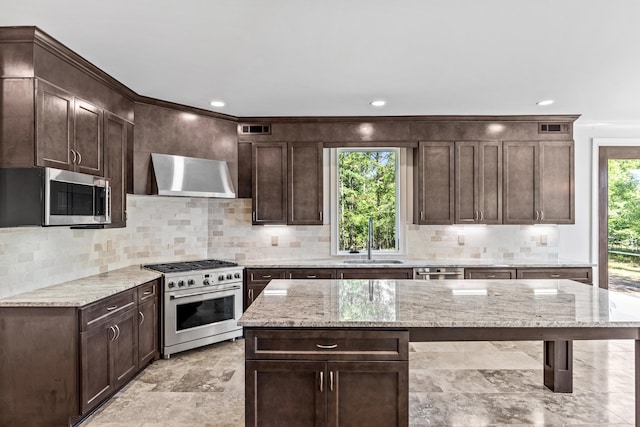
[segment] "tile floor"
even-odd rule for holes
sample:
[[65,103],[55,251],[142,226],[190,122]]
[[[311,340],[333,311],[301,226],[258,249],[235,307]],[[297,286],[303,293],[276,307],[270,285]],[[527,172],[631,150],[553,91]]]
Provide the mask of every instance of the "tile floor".
[[[632,341],[575,341],[574,346],[574,394],[555,394],[542,386],[542,342],[411,343],[410,364],[410,426],[634,426],[634,350]],[[150,366],[84,423],[81,427],[183,427],[244,426],[243,339],[235,342],[225,342],[175,355],[169,360],[159,360]]]

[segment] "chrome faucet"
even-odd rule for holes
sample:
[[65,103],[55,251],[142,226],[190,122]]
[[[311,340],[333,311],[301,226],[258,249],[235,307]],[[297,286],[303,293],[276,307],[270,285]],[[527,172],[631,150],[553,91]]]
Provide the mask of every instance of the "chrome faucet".
[[367,259],[370,260],[372,259],[373,233],[374,234],[373,222],[373,218],[370,217],[368,221],[368,234],[367,255]]

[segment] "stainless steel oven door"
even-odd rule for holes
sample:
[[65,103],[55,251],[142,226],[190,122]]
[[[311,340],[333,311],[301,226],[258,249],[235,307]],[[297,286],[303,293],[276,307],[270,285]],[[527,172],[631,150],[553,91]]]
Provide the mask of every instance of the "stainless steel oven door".
[[242,297],[241,284],[230,284],[225,286],[202,289],[187,289],[165,294],[164,345],[166,347],[220,334],[240,328],[237,322],[242,313]]

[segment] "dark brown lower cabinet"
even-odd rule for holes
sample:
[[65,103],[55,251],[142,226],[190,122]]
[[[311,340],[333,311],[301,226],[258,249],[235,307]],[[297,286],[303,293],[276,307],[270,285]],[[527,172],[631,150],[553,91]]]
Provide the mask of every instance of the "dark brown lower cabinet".
[[246,330],[247,343],[245,372],[246,426],[271,426],[294,425],[317,426],[408,426],[408,331],[308,330]]
[[125,384],[151,361],[158,358],[158,300],[159,281],[155,280],[82,307],[0,307],[0,410],[0,426],[26,425],[33,426],[73,426]]
[[85,414],[99,403],[114,390],[126,383],[137,372],[138,364],[138,310],[133,308],[104,323],[93,326],[80,334],[81,356],[82,413]]

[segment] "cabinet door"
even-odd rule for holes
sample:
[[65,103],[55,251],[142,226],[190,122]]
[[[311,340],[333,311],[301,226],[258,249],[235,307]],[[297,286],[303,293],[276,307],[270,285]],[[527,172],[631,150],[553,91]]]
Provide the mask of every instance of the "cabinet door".
[[156,299],[152,299],[138,306],[139,311],[138,350],[138,367],[142,367],[149,362],[155,359],[158,355],[158,305]]
[[418,169],[417,195],[418,193],[417,208],[414,218],[414,222],[420,224],[453,224],[454,220],[454,142],[433,142],[419,142],[417,165]]
[[480,142],[478,149],[478,195],[479,223],[486,224],[501,224],[503,220],[502,204],[503,200],[503,150],[501,142]]
[[111,194],[111,221],[110,228],[121,227],[126,227],[126,162],[127,130],[125,120],[106,112],[104,120],[104,176],[110,180]]
[[137,371],[138,365],[138,324],[139,314],[137,309],[133,309],[121,315],[114,324],[117,332],[116,339],[111,342],[110,355],[113,376],[112,379],[115,388],[117,388],[128,381]]
[[77,156],[75,163],[76,163],[76,171],[102,177],[104,173],[103,166],[103,159],[102,142],[103,134],[102,130],[103,122],[103,113],[101,109],[85,101],[75,98],[74,129],[74,145]]
[[457,141],[455,144],[455,221],[457,224],[478,223],[480,219],[479,204],[479,161],[478,142]]
[[545,141],[540,143],[540,202],[539,207],[541,223],[562,224],[571,224],[575,223],[574,206],[574,141]]
[[253,224],[286,224],[287,220],[287,143],[254,143],[252,147],[253,174],[252,179],[252,203],[253,211],[252,216]]
[[329,362],[327,366],[328,372],[328,426],[408,426],[408,362]]
[[339,279],[370,279],[374,280],[378,279],[382,280],[387,279],[391,280],[394,279],[413,279],[413,269],[393,268],[355,268],[353,269],[341,269],[337,270],[337,275]]
[[[246,361],[245,368],[245,426],[272,426],[277,427],[290,425],[311,426],[326,426],[326,363],[318,361]],[[358,423],[350,425],[365,425]]]
[[40,80],[36,80],[36,103],[36,165],[61,169],[70,170],[74,169],[73,136],[74,99],[72,95]]
[[117,332],[111,323],[96,326],[86,330],[80,334],[81,373],[80,377],[81,397],[81,413],[85,414],[98,404],[112,392],[114,388],[111,378],[111,365],[109,359],[110,344],[117,337]]
[[504,211],[503,224],[531,224],[537,221],[539,216],[537,208],[538,204],[537,195],[537,181],[539,164],[538,159],[538,142],[505,142],[503,146],[504,164]]
[[323,225],[323,151],[321,143],[288,143],[288,212],[287,223],[293,225]]

